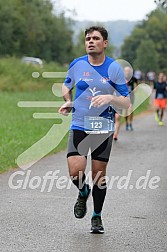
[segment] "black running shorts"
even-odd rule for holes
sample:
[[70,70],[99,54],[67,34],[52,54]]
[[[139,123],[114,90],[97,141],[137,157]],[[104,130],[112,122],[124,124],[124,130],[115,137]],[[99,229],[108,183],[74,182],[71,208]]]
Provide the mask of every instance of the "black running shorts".
[[71,156],[75,156],[78,155],[87,157],[90,153],[91,159],[96,160],[107,162],[108,162],[111,150],[112,145],[113,133],[101,134],[88,134],[83,131],[77,130],[70,130],[69,134],[68,147],[67,158]]

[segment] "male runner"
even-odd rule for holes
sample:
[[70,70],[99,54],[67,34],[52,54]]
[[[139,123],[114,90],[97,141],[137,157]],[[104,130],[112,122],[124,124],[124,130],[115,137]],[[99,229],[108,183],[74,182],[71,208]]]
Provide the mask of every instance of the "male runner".
[[[74,184],[79,190],[79,194],[74,209],[74,214],[76,218],[83,218],[87,211],[86,203],[91,190],[89,185],[86,182],[86,178],[85,171],[87,163],[87,159],[89,148],[91,151],[91,163],[93,187],[92,190],[94,209],[91,220],[91,233],[103,233],[104,231],[101,217],[102,209],[107,189],[105,180],[107,163],[108,163],[111,149],[113,134],[113,125],[112,106],[127,109],[130,105],[129,93],[126,84],[123,71],[119,64],[109,57],[105,56],[105,50],[108,44],[108,33],[104,27],[93,26],[85,30],[85,46],[87,55],[81,57],[76,59],[70,64],[66,79],[62,88],[63,96],[65,100],[65,104],[59,109],[59,113],[66,115],[72,110],[72,122],[69,134],[68,150],[67,157],[68,161],[69,173]],[[75,95],[73,105],[72,102],[72,90],[75,85]],[[117,96],[113,94],[116,89]]]

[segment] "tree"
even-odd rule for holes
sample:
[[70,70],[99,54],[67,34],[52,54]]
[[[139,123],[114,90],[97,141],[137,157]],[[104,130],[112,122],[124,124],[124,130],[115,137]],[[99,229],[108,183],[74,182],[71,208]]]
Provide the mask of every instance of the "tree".
[[63,13],[60,13],[56,16],[53,12],[53,6],[50,0],[4,0],[6,1],[0,0],[0,56],[13,55],[20,57],[24,55],[30,56],[34,56],[42,58],[48,61],[56,61],[60,63],[64,63],[69,61],[72,57],[73,53],[73,46],[72,37],[73,33],[70,27],[70,21],[65,18]]
[[86,53],[85,48],[85,44],[84,46],[85,42],[85,38],[84,31],[81,31],[78,36],[76,46],[75,44],[74,50],[74,54],[75,58],[82,56],[80,55],[85,55]]
[[135,61],[134,62],[134,67],[135,69],[139,69],[143,72],[148,73],[146,72],[152,71],[157,72],[158,70],[158,53],[156,52],[154,44],[152,40],[143,40],[137,50],[137,56]]
[[137,56],[136,53],[136,51],[142,40],[146,37],[146,33],[145,32],[141,26],[137,26],[133,31],[132,34],[125,39],[124,43],[121,48],[121,57],[125,60],[129,62],[130,64],[134,64],[133,63]]
[[167,1],[165,0],[156,0],[154,1],[157,5],[157,6],[165,10],[167,9]]
[[[150,59],[150,55],[148,53],[149,49],[151,48],[146,48],[145,44],[150,47],[150,44],[152,49],[151,49],[154,53],[157,64],[154,64],[159,66],[156,68],[162,71],[166,68],[167,64],[167,42],[166,44],[167,38],[167,15],[163,12],[162,12],[158,9],[157,9],[153,11],[148,15],[147,14],[147,19],[143,20],[140,25],[136,26],[131,35],[126,38],[123,45],[121,49],[122,51],[122,58],[123,58],[128,61],[133,65],[135,63],[136,64],[142,61],[141,57],[145,58],[146,54]],[[144,70],[147,71],[147,68],[145,64],[146,69]],[[144,62],[142,65],[143,66]]]

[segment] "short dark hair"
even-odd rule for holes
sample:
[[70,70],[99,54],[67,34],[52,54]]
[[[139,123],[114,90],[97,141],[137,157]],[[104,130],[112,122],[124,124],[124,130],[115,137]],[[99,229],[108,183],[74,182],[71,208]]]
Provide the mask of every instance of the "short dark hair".
[[102,36],[104,40],[107,40],[108,38],[108,34],[107,30],[103,27],[97,26],[92,26],[88,28],[85,30],[85,38],[88,33],[92,33],[94,31],[98,31]]

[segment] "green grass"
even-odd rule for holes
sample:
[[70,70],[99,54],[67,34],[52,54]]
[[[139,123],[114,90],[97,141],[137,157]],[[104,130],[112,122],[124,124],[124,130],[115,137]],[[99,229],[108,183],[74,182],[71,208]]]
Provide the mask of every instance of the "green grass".
[[[55,97],[51,91],[45,90],[37,90],[39,91],[23,92],[0,92],[0,113],[1,117],[0,122],[0,172],[3,172],[12,168],[16,167],[15,159],[24,151],[44,136],[45,136],[54,123],[58,122],[54,119],[33,119],[33,112],[56,112],[56,108],[21,108],[16,105],[20,101],[56,101]],[[67,135],[59,146],[51,152],[56,152],[60,151],[66,147],[67,141]]]
[[[50,119],[33,119],[33,112],[56,112],[56,108],[21,108],[16,105],[20,101],[51,101],[60,100],[63,98],[56,98],[52,92],[52,87],[55,82],[56,84],[56,94],[61,94],[61,87],[63,79],[58,79],[42,78],[42,72],[66,72],[67,68],[61,66],[54,62],[48,63],[44,62],[44,67],[41,68],[26,64],[21,62],[21,59],[14,58],[0,58],[0,134],[0,172],[3,172],[17,166],[15,160],[20,154],[44,136],[45,136],[56,120]],[[67,135],[64,140],[53,152],[57,152],[65,148],[67,141]],[[40,76],[39,78],[32,78],[32,72],[39,72]]]

